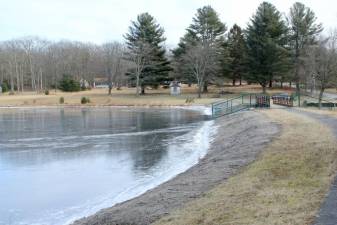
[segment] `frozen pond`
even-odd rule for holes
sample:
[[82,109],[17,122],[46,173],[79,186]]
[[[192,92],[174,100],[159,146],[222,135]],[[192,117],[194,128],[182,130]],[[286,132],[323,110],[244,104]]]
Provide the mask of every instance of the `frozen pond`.
[[61,225],[66,224],[78,218],[92,214],[101,209],[136,196],[158,185],[190,167],[206,154],[208,148],[213,122],[205,120],[205,116],[199,111],[182,109],[100,108],[58,109],[0,109],[0,225]]

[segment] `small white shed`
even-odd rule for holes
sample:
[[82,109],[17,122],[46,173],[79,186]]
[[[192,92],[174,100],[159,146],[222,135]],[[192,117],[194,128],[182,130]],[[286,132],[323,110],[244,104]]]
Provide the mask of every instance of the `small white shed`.
[[170,94],[173,95],[180,95],[181,93],[181,84],[177,81],[172,81],[170,85]]

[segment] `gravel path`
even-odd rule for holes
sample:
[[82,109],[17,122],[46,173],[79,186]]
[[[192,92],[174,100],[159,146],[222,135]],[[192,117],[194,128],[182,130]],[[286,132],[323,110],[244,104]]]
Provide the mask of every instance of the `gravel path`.
[[199,163],[183,173],[138,197],[116,205],[110,208],[104,209],[91,216],[76,221],[73,225],[147,225],[166,215],[173,210],[183,206],[186,202],[199,197],[212,188],[237,172],[239,168],[252,162],[267,143],[279,132],[280,128],[277,124],[270,122],[266,117],[259,113],[254,111],[245,111],[220,118],[216,120],[216,124],[219,126],[218,131],[207,155]]
[[[316,220],[313,225],[336,225],[337,223],[337,177],[336,177],[324,202],[322,205]],[[315,113],[304,111],[295,110],[295,112],[299,112],[312,118],[317,120],[331,129],[336,138],[337,138],[337,118],[335,118],[330,116],[317,114]]]

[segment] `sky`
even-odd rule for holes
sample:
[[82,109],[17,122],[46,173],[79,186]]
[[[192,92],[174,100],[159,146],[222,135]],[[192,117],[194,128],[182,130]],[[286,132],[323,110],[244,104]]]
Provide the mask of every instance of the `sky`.
[[[245,27],[261,2],[260,0],[0,0],[0,40],[7,40],[31,35],[55,41],[62,40],[73,40],[85,42],[92,42],[98,44],[110,41],[123,41],[123,36],[127,31],[131,21],[136,19],[137,15],[144,12],[150,13],[165,30],[165,35],[167,39],[166,44],[169,47],[174,47],[179,41],[180,37],[184,35],[186,29],[192,21],[197,9],[206,5],[211,5],[219,14],[222,21],[229,27],[236,23],[241,26]],[[323,23],[326,33],[337,26],[337,0],[302,0],[301,2],[313,9],[316,14],[318,21]],[[296,1],[290,0],[269,0],[281,13],[288,14],[290,6]]]

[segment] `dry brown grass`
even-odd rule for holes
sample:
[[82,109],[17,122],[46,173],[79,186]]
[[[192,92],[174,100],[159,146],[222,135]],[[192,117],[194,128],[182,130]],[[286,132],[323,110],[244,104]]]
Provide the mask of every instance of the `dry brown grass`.
[[336,170],[337,150],[336,141],[328,128],[309,118],[276,109],[263,112],[274,121],[282,124],[283,128],[282,134],[273,141],[256,161],[243,170],[238,174],[208,193],[202,198],[192,201],[183,208],[158,221],[155,225],[195,225],[199,224],[218,225],[270,225],[277,224],[302,225],[311,223],[328,189]]
[[197,99],[194,93],[190,90],[186,90],[185,94],[180,96],[170,96],[168,90],[161,89],[159,90],[148,90],[146,95],[137,97],[135,95],[135,90],[132,88],[125,88],[121,91],[113,90],[111,97],[108,94],[108,89],[95,89],[87,91],[68,93],[58,91],[56,92],[51,90],[49,95],[45,95],[42,93],[38,94],[33,92],[27,92],[23,94],[9,95],[8,94],[0,96],[0,106],[50,106],[59,105],[59,98],[64,96],[65,102],[63,105],[81,105],[81,97],[89,97],[91,103],[86,105],[93,105],[97,106],[104,105],[108,105],[115,106],[119,105],[128,106],[149,106],[154,105],[158,106],[183,105],[189,105],[185,102],[187,97],[194,97],[194,104],[198,105],[201,104],[209,104],[220,99],[212,93],[205,95],[201,99]]
[[[7,95],[9,94],[0,95],[0,106],[55,106],[59,105],[59,98],[64,96],[65,102],[63,105],[81,105],[80,101],[81,97],[89,97],[91,102],[89,105],[96,106],[100,106],[104,105],[111,106],[172,106],[195,105],[206,105],[218,100],[231,98],[234,95],[243,92],[261,92],[261,88],[257,85],[245,85],[241,86],[219,88],[212,86],[209,87],[209,94],[203,94],[201,99],[196,98],[197,90],[195,86],[183,88],[181,96],[169,96],[169,89],[147,90],[146,95],[142,96],[136,97],[134,88],[123,88],[119,91],[113,90],[112,95],[108,96],[108,89],[95,89],[88,91],[69,93],[51,90],[49,95],[44,95],[44,93],[26,92],[22,94],[18,93],[14,95]],[[234,94],[219,95],[220,91],[232,92]],[[186,98],[194,98],[194,103],[186,103]],[[282,92],[285,90],[273,89],[269,92]]]
[[319,114],[324,115],[335,117],[337,117],[337,109],[320,109],[311,107],[309,108],[297,108],[300,110],[304,111],[311,112]]

